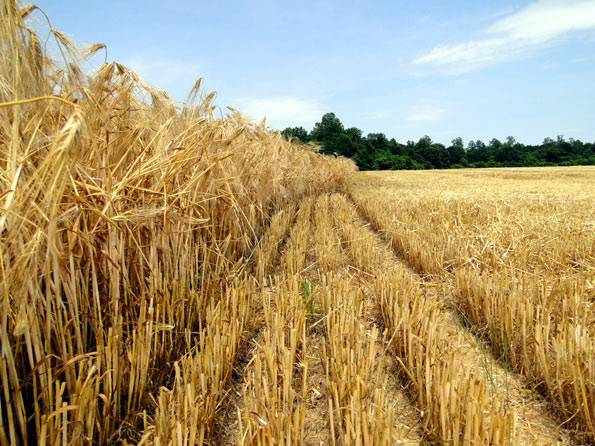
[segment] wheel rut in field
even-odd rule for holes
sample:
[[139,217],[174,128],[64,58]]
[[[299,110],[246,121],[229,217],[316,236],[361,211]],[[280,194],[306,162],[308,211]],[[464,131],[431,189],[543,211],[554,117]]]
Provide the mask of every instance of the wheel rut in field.
[[[320,308],[311,332],[316,342],[312,343],[317,350],[322,349],[319,364],[326,376],[312,375],[314,383],[326,380],[324,397],[327,422],[330,426],[332,444],[355,444],[368,437],[367,444],[385,444],[420,445],[422,440],[421,420],[418,412],[403,389],[404,385],[396,372],[397,366],[392,356],[385,354],[387,344],[374,302],[366,289],[369,283],[362,280],[353,265],[348,250],[342,245],[338,223],[332,214],[329,195],[319,197],[314,211],[308,266],[305,271],[305,279],[318,285],[314,294],[315,309]],[[360,432],[360,437],[350,435],[342,430]],[[351,385],[359,388],[357,392],[345,390]],[[306,444],[328,444],[318,441]],[[352,409],[342,409],[347,405]]]
[[264,310],[265,299],[275,292],[275,284],[281,283],[280,277],[283,264],[285,260],[281,254],[290,237],[289,230],[294,226],[297,214],[294,204],[289,204],[274,215],[268,228],[255,248],[251,256],[247,269],[256,284],[255,294],[252,300],[252,312],[250,320],[242,336],[241,347],[235,359],[230,386],[221,405],[221,409],[216,421],[215,436],[212,443],[222,445],[241,444],[247,441],[242,440],[243,432],[240,424],[241,412],[244,406],[243,398],[246,392],[246,381],[253,361],[259,350],[259,346],[264,345],[264,335],[263,331],[265,327]]
[[408,261],[391,248],[391,241],[377,228],[363,217],[353,200],[346,200],[353,211],[352,216],[354,224],[361,228],[361,233],[367,233],[374,238],[374,244],[380,260],[382,275],[393,270],[397,270],[420,288],[424,294],[428,303],[439,308],[438,322],[442,335],[450,342],[456,342],[462,363],[472,369],[474,376],[481,376],[490,398],[497,398],[503,403],[503,409],[514,417],[514,425],[513,442],[520,445],[548,445],[557,444],[576,445],[581,444],[566,430],[560,427],[563,420],[557,419],[549,410],[548,402],[524,383],[523,377],[506,369],[498,360],[493,357],[489,348],[473,332],[474,328],[462,322],[461,315],[458,311],[453,295],[456,289],[452,278],[434,274],[426,274],[422,271],[416,271]]

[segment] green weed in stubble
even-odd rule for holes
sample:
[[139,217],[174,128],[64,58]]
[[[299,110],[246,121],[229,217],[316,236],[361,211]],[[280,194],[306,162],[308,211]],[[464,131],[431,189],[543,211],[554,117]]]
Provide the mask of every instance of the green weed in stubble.
[[315,307],[315,299],[316,283],[305,278],[303,278],[300,283],[300,293],[302,300],[303,304],[307,309],[308,317],[311,322],[315,316],[316,312]]

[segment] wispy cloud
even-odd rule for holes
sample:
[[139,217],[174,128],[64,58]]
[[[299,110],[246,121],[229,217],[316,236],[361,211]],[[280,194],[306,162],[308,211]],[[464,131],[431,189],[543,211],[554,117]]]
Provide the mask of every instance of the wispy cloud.
[[518,12],[498,20],[482,32],[483,36],[477,39],[457,43],[441,44],[411,62],[415,65],[427,64],[441,67],[447,74],[460,74],[527,55],[538,48],[555,42],[572,32],[590,29],[595,29],[595,1],[591,0],[574,1],[570,0],[540,0]]
[[507,7],[499,10],[489,16],[488,19],[489,20],[509,15],[516,11],[514,7]]
[[412,108],[408,117],[407,118],[408,121],[421,122],[427,122],[436,121],[440,119],[447,111],[447,109],[438,106],[424,105],[419,105]]
[[296,126],[303,126],[307,129],[313,126],[316,121],[319,121],[324,112],[324,110],[319,101],[315,99],[290,96],[279,96],[275,97],[266,97],[262,98],[250,97],[238,98],[235,102],[234,107],[244,114],[249,120],[258,121],[266,117],[269,125],[279,129]]

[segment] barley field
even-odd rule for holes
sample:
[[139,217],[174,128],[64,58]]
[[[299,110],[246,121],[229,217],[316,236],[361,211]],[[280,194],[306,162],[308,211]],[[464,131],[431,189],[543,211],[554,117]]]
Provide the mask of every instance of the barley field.
[[[58,29],[42,37],[26,21],[37,8],[3,0],[0,12],[1,62],[0,77],[0,445],[84,445],[107,444],[168,445],[595,445],[595,167],[433,171],[357,172],[352,161],[317,154],[315,147],[290,143],[263,124],[248,123],[235,109],[222,119],[214,112],[213,95],[202,90],[199,78],[185,105],[174,104],[165,93],[146,85],[133,71],[113,61],[88,74],[82,71],[83,60],[104,47],[76,48]],[[61,56],[50,58],[44,50],[44,38],[52,39]]]

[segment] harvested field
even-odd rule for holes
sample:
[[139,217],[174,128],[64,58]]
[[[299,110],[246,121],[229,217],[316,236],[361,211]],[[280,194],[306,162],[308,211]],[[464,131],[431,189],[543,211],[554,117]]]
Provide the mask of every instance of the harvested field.
[[557,416],[560,425],[575,433],[580,442],[594,441],[595,374],[594,311],[595,287],[595,170],[591,167],[572,168],[500,169],[473,171],[398,173],[361,173],[351,194],[361,213],[391,245],[394,252],[418,273],[450,284],[451,293],[446,302],[459,316],[463,325],[487,346],[488,353],[509,371],[521,374],[528,387],[542,395],[550,411]]
[[288,143],[279,133],[245,121],[239,112],[218,120],[213,113],[212,94],[202,94],[198,81],[188,104],[178,107],[162,93],[144,85],[133,71],[111,62],[87,77],[78,64],[83,55],[55,29],[49,35],[63,51],[64,60],[49,60],[24,19],[36,10],[2,2],[0,29],[3,45],[0,73],[0,294],[0,446],[24,444],[255,445],[582,445],[595,443],[595,167],[358,173],[349,160],[319,155],[314,147]]

